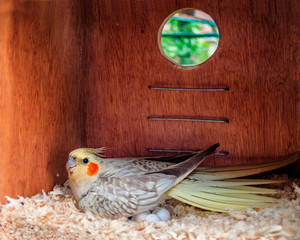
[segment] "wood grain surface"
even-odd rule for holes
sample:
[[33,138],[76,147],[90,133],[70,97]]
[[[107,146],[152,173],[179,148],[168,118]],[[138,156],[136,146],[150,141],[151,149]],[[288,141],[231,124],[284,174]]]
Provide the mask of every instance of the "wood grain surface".
[[[58,1],[1,1],[0,6],[0,92],[1,117],[0,122],[0,149],[2,156],[0,163],[0,197],[22,195],[29,196],[44,189],[49,190],[57,183],[61,183],[66,179],[65,164],[68,152],[77,147],[107,147],[106,156],[111,157],[156,155],[148,152],[146,148],[191,150],[202,149],[219,141],[221,150],[230,152],[229,156],[215,156],[206,161],[204,165],[209,166],[268,161],[277,159],[297,150],[299,146],[299,120],[297,92],[300,70],[300,58],[299,21],[300,9],[298,0],[211,1],[207,0],[194,0],[172,1],[168,0],[136,1],[124,0]],[[219,48],[210,59],[197,67],[189,68],[178,67],[162,56],[158,47],[158,31],[161,24],[170,13],[185,7],[197,8],[209,14],[217,23],[220,34]],[[217,123],[174,121],[151,121],[147,117],[212,118],[226,118],[230,123]],[[199,92],[152,90],[150,86],[199,88],[230,87],[230,91],[218,92]]]
[[43,189],[49,191],[57,183],[63,183],[67,177],[65,165],[68,154],[74,147],[85,144],[84,123],[84,95],[83,91],[84,77],[83,63],[81,55],[84,44],[82,32],[82,27],[78,24],[76,16],[79,8],[63,1],[0,1],[0,50],[1,86],[0,105],[1,109],[0,134],[0,151],[2,155],[0,163],[0,194],[2,202],[6,195],[14,197],[18,195],[29,196],[39,192]]

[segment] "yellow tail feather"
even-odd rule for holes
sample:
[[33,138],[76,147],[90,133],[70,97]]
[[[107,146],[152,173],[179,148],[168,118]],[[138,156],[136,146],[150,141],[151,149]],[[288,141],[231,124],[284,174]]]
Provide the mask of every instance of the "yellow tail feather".
[[258,195],[259,194],[273,194],[278,192],[277,190],[265,188],[249,186],[247,185],[253,185],[270,184],[284,182],[284,180],[247,179],[236,179],[236,178],[248,176],[276,169],[287,165],[297,160],[300,156],[300,152],[293,153],[286,158],[282,160],[274,162],[259,164],[231,166],[208,168],[198,168],[185,179],[167,192],[167,195],[176,199],[194,206],[200,208],[213,211],[225,212],[232,211],[240,211],[249,208],[259,208],[268,206],[278,200],[270,197]]

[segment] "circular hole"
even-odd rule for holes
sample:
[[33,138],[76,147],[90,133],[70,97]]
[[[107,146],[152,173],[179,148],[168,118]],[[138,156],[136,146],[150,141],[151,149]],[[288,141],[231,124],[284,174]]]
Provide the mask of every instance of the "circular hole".
[[183,66],[194,66],[202,63],[211,57],[218,47],[219,37],[219,32],[216,24],[210,16],[204,12],[196,9],[183,9],[179,10],[167,17],[167,18],[160,27],[158,39],[160,51],[167,59],[176,64]]

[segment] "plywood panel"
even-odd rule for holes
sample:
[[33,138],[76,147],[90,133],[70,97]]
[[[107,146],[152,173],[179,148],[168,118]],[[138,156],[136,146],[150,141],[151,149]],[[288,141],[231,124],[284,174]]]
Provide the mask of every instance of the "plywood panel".
[[[87,142],[89,146],[108,146],[107,156],[149,155],[145,148],[200,149],[219,141],[222,149],[230,152],[230,156],[214,158],[218,162],[210,161],[207,165],[219,165],[231,163],[245,163],[253,161],[264,161],[269,157],[277,158],[297,150],[296,81],[295,49],[299,46],[297,19],[299,8],[297,1],[253,1],[249,2],[233,1],[152,1],[120,1],[112,3],[108,1],[96,1],[86,4],[92,9],[86,17],[91,24],[87,26],[85,35],[90,43],[87,49],[88,58],[93,63],[88,65],[87,102]],[[218,25],[221,37],[219,48],[211,59],[198,67],[190,69],[178,68],[163,57],[157,46],[157,32],[164,18],[174,11],[185,7],[194,7],[204,11],[211,15]],[[187,116],[224,117],[229,119],[229,124],[219,123],[167,122],[146,120],[148,116]],[[196,87],[230,87],[230,92],[177,92],[153,90],[148,89],[149,85],[161,86]]]
[[17,195],[29,196],[44,189],[48,191],[57,183],[64,183],[67,174],[64,168],[68,152],[74,148],[78,147],[85,142],[84,130],[84,95],[82,91],[83,77],[81,52],[83,44],[78,23],[76,19],[76,6],[65,1],[0,1],[0,29],[1,33],[0,42],[1,93],[0,98],[1,115],[0,126],[0,150],[2,157],[0,163],[0,196],[2,202],[6,195],[13,197]]

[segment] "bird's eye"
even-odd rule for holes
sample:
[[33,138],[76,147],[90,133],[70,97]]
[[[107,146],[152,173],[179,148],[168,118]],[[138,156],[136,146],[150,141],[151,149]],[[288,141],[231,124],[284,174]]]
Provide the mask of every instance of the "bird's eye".
[[85,164],[89,163],[89,159],[87,158],[85,158],[81,161]]

